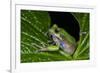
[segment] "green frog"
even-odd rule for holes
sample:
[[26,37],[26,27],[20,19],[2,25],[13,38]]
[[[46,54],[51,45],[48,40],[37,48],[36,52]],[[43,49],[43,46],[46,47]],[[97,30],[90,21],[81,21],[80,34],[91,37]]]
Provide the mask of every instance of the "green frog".
[[65,52],[71,55],[73,54],[75,50],[76,44],[75,38],[73,37],[62,28],[60,28],[55,24],[49,29],[48,33],[50,37],[51,35],[51,39],[54,41],[52,42],[56,44],[51,44],[47,46],[47,47],[40,50],[41,51],[56,51],[60,49],[61,49]]

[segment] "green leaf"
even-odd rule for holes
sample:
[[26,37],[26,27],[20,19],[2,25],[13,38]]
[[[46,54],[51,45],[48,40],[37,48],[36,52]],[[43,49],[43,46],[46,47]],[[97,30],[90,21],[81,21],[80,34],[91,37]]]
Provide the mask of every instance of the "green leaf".
[[75,18],[76,18],[79,23],[80,29],[80,37],[77,48],[73,56],[73,59],[78,60],[85,60],[89,59],[90,55],[89,57],[89,52],[90,46],[89,48],[90,44],[89,41],[90,43],[89,36],[90,38],[89,29],[89,15],[90,17],[89,13],[72,13]]

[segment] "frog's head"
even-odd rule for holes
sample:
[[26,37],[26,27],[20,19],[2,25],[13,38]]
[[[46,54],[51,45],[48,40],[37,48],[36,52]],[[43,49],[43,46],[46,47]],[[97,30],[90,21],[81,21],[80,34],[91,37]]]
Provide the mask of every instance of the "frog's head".
[[56,38],[54,37],[61,39],[60,34],[59,33],[60,29],[55,23],[49,30],[49,34],[52,38]]
[[59,29],[57,25],[55,24],[49,29],[49,33],[55,33],[59,32]]

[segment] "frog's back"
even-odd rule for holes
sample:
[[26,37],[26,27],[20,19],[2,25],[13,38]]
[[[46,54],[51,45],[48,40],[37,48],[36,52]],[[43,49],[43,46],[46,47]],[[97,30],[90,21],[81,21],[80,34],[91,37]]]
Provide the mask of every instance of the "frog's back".
[[61,35],[60,36],[64,39],[62,40],[66,40],[70,43],[75,45],[76,43],[76,41],[74,37],[72,36],[67,32],[63,29],[61,29],[60,33]]

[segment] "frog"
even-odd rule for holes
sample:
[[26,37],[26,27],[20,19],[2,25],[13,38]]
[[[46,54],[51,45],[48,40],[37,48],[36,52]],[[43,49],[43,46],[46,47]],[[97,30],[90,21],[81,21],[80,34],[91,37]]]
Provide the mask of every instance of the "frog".
[[52,39],[53,43],[54,44],[51,44],[44,48],[39,51],[53,51],[62,50],[66,53],[70,54],[71,56],[74,52],[76,47],[76,41],[74,37],[70,35],[67,31],[62,28],[58,27],[57,24],[55,24],[48,30],[48,34],[51,39]]

